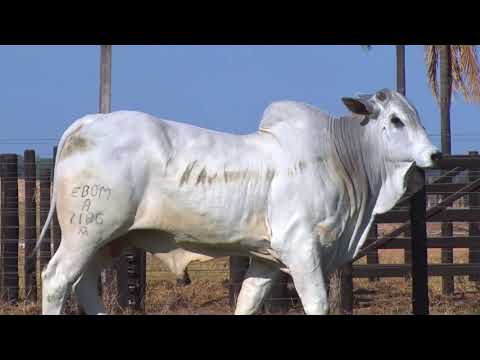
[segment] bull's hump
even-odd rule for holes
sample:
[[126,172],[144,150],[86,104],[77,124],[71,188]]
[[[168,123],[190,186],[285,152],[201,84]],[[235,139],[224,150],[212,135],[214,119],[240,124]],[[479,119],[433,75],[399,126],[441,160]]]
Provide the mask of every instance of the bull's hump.
[[325,120],[329,117],[319,109],[308,104],[294,101],[277,101],[268,106],[264,113],[259,126],[260,130],[269,130],[280,124],[287,122],[293,126],[307,123],[309,121],[313,120],[317,121]]

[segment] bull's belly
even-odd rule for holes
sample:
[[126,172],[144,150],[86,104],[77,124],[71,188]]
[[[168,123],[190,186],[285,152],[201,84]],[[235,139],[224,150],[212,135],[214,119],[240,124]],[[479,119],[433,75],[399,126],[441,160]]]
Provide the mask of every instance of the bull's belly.
[[168,235],[169,241],[177,247],[193,252],[213,257],[234,256],[246,256],[257,257],[278,263],[279,259],[271,247],[269,227],[265,209],[239,208],[223,206],[206,206],[205,202],[197,201],[195,206],[187,206],[191,202],[179,196],[174,201],[164,197],[153,202],[154,197],[148,197],[146,202],[140,205],[133,225],[131,230],[154,230]]
[[194,253],[203,255],[214,258],[228,256],[243,256],[259,258],[276,264],[283,265],[276,254],[271,247],[269,241],[265,239],[258,239],[239,237],[235,239],[226,237],[221,237],[217,234],[211,234],[207,238],[203,238],[201,234],[187,234],[179,232],[169,232],[158,230],[131,230],[126,236],[129,245],[140,248],[152,253],[169,253],[177,249],[183,249]]
[[253,256],[258,253],[268,257],[272,251],[269,239],[253,236],[243,235],[236,231],[208,231],[208,227],[192,229],[188,230],[184,229],[171,229],[167,230],[158,228],[151,226],[143,229],[152,233],[157,233],[156,239],[149,239],[147,244],[141,237],[142,231],[136,226],[131,232],[140,235],[135,237],[135,246],[152,248],[148,251],[158,251],[158,247],[157,242],[163,242],[160,248],[182,248],[189,251],[214,257],[229,256]]
[[241,256],[250,257],[263,260],[279,266],[283,268],[285,266],[280,259],[277,253],[272,248],[269,241],[265,240],[261,241],[250,239],[245,239],[238,242],[220,242],[216,243],[195,241],[196,242],[186,241],[177,242],[179,247],[188,251],[212,257],[237,256]]

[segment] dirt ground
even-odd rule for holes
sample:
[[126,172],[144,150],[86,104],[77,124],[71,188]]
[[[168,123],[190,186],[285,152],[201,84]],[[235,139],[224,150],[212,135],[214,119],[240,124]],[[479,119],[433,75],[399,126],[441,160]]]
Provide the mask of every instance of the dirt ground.
[[[199,265],[194,264],[190,266],[189,272],[193,283],[187,287],[179,287],[175,285],[173,275],[165,271],[159,263],[149,257],[148,264],[147,285],[145,303],[145,313],[155,315],[227,315],[232,313],[229,305],[228,262],[226,258],[219,259]],[[407,315],[411,313],[411,280],[403,278],[390,278],[372,282],[367,279],[354,279],[354,315]],[[430,313],[437,315],[458,315],[475,314],[480,315],[480,288],[466,277],[455,277],[455,293],[451,296],[441,295],[441,277],[429,277],[429,285]],[[40,313],[40,307],[36,305],[29,305],[22,303],[17,306],[0,306],[0,314],[13,314],[24,315]],[[403,262],[403,250],[383,250],[380,254],[381,262],[399,263]],[[303,311],[297,300],[292,298],[291,305],[288,315],[302,315]],[[440,258],[439,251],[429,250],[429,262],[435,262]],[[460,262],[465,259],[466,251],[455,251],[455,261]]]

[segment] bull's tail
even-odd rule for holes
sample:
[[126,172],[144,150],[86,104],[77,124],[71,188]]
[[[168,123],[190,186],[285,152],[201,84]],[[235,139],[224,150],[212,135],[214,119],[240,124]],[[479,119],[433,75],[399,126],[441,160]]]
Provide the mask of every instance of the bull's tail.
[[82,123],[81,119],[71,125],[64,133],[59,142],[55,159],[54,177],[53,178],[52,191],[51,204],[47,218],[35,247],[30,257],[34,257],[44,239],[45,235],[52,220],[56,205],[56,195],[57,195],[55,178],[57,177],[57,171],[55,171],[58,164],[61,153],[65,143],[69,136],[81,126],[83,122]]

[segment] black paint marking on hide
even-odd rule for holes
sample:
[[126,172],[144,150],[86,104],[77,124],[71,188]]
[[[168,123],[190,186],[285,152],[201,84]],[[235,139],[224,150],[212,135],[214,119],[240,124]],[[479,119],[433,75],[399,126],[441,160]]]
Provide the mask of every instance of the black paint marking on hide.
[[82,189],[82,198],[86,197],[88,195],[89,191],[89,187],[88,185],[84,185]]
[[110,187],[99,184],[94,184],[90,185],[85,183],[84,185],[73,187],[71,195],[73,197],[90,198],[94,198],[108,200],[110,199],[112,191]]
[[79,191],[81,187],[79,185],[78,187],[74,187],[72,190],[72,192],[71,196],[73,197],[77,197],[78,194],[77,194]]
[[90,209],[91,203],[90,199],[86,199],[84,202],[84,203],[81,210],[83,213],[83,211],[87,211],[87,213]]
[[98,212],[95,216],[95,220],[96,224],[103,224],[103,212]]
[[109,200],[111,195],[111,189],[102,185],[99,190],[99,193],[98,198],[101,199],[103,193],[107,193],[108,195],[106,199],[107,200]]
[[91,187],[91,191],[90,193],[92,197],[95,197],[97,195],[99,186],[96,184],[95,184]]
[[93,223],[93,222],[96,217],[94,213],[90,212],[88,212],[85,217],[85,223],[88,225],[92,223]]
[[86,212],[78,214],[77,213],[73,213],[70,219],[70,224],[89,225],[94,223],[97,224],[103,224],[103,218],[104,214],[101,210],[100,212]]

